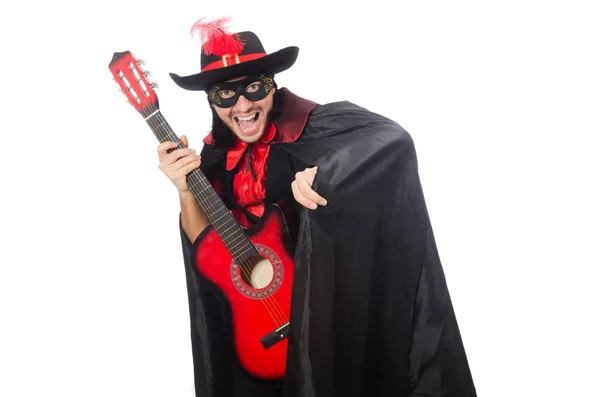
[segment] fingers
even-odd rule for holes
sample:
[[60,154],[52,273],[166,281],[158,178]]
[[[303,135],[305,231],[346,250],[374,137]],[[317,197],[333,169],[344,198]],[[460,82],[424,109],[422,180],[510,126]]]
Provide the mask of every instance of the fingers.
[[170,141],[166,141],[159,144],[157,148],[158,154],[160,159],[164,158],[167,154],[169,150],[174,149],[178,147],[178,144],[174,142]]
[[193,169],[199,166],[201,159],[199,155],[189,155],[179,159],[172,164],[171,168],[173,172],[184,171],[184,175],[188,173]]
[[310,209],[316,209],[318,204],[323,206],[327,205],[327,201],[312,189],[312,185],[318,167],[313,168],[308,168],[303,171],[296,174],[296,178],[292,183],[292,192],[296,200],[302,205]]
[[310,183],[308,179],[302,178],[297,179],[298,183],[298,188],[301,194],[306,198],[312,202],[322,206],[326,205],[326,200],[312,189],[312,180]]
[[200,156],[196,154],[196,151],[188,148],[188,142],[187,137],[183,136],[180,138],[184,148],[180,149],[178,143],[169,141],[160,143],[157,148],[159,159],[158,167],[171,181],[177,188],[181,192],[189,190],[186,176],[193,170],[200,166],[201,160]]
[[184,157],[196,155],[196,151],[192,149],[186,148],[184,149],[179,149],[172,152],[168,154],[164,157],[164,161],[169,164],[175,163],[175,162]]
[[[177,159],[173,162],[165,161],[161,161],[159,164],[159,168],[166,174],[170,177],[181,177],[182,175],[179,171],[183,170],[185,168],[190,164],[194,164],[194,167],[190,169],[190,170],[199,166],[201,160],[201,156],[194,153],[192,153]],[[183,175],[188,174],[189,171],[183,173]]]
[[[174,174],[175,178],[179,178],[184,179],[186,175],[190,173],[193,170],[199,167],[201,162],[200,156],[189,156],[179,160],[174,166],[181,165],[179,168],[175,169]],[[181,161],[181,163],[178,162]]]
[[170,142],[164,142],[160,144],[157,149],[159,157],[159,161],[162,163],[171,164],[183,157],[196,154],[195,150],[187,148],[174,150],[170,153],[169,151],[178,147],[177,143],[168,141]]
[[[167,154],[169,154],[169,151],[178,148],[178,143],[170,141],[166,141],[159,144],[158,149],[159,158],[163,157]],[[183,134],[180,138],[181,143],[187,148],[188,146],[188,141],[186,136]]]
[[296,201],[305,207],[311,209],[316,209],[316,204],[312,202],[302,195],[299,190],[298,185],[298,181],[294,180],[291,185],[292,193]]

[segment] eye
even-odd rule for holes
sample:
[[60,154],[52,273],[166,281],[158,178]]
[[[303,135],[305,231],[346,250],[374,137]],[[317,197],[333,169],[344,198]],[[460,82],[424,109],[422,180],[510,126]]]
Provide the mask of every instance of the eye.
[[218,92],[218,94],[221,98],[226,99],[233,97],[235,93],[233,90],[222,90]]
[[257,92],[261,86],[261,83],[259,82],[255,82],[251,84],[246,88],[246,91],[249,93]]

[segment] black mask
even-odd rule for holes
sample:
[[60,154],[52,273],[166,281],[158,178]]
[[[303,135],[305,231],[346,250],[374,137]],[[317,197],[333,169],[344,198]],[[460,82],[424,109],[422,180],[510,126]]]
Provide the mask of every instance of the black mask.
[[241,95],[253,102],[261,100],[267,96],[275,85],[272,76],[267,74],[262,74],[258,75],[253,75],[237,81],[219,83],[213,86],[208,92],[208,99],[210,103],[222,108],[229,108],[235,105]]

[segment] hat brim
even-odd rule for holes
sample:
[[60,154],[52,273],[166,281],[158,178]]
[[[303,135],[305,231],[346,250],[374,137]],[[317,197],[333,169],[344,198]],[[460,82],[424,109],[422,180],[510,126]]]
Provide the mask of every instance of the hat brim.
[[198,91],[206,90],[216,83],[236,77],[263,72],[271,72],[275,74],[282,72],[290,68],[296,61],[300,48],[292,46],[283,49],[258,59],[208,71],[186,76],[180,76],[173,73],[169,73],[170,76],[177,85],[185,90]]

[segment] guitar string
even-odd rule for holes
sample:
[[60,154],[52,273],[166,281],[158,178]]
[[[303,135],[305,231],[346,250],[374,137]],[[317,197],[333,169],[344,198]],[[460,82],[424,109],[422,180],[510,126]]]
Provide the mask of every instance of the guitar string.
[[[285,320],[286,316],[276,300],[266,291],[260,291],[265,287],[258,289],[251,286],[264,304],[266,309],[269,313],[276,324],[281,325],[285,324],[287,321]],[[152,130],[159,135],[159,141],[163,142],[166,139],[171,135],[176,138],[175,142],[178,143],[179,140],[173,132],[169,132],[167,128],[163,129],[168,132],[164,136],[160,128],[163,124],[169,125],[159,111],[152,116],[163,119],[158,124],[149,117],[147,121],[151,126]],[[206,191],[208,187],[201,177],[198,184],[204,188],[200,191],[195,193],[202,197],[202,199],[205,203],[209,202],[210,196],[207,197]],[[251,258],[244,258],[240,266],[240,270],[244,273],[248,280],[251,280],[251,276],[246,268],[249,268],[251,264]],[[257,278],[257,281],[264,285],[264,280],[260,274]],[[153,113],[142,112],[146,119]],[[247,236],[240,230],[243,235],[241,241],[246,240]],[[234,216],[228,212],[222,216],[230,215]],[[235,228],[237,221],[233,225]],[[195,190],[192,186],[191,191]]]

